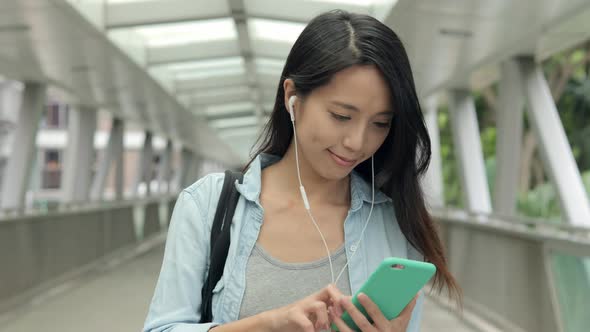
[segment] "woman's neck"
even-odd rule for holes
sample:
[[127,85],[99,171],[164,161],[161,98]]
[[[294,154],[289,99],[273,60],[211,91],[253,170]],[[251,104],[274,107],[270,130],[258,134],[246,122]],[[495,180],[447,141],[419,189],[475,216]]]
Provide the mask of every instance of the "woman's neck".
[[[323,204],[345,205],[350,204],[350,175],[345,178],[337,180],[329,180],[316,173],[303,155],[299,152],[299,163],[302,182],[309,200],[316,203]],[[295,196],[300,197],[295,154],[293,143],[287,151],[281,160],[269,167],[263,171],[263,181],[267,179],[272,181],[272,183],[266,183],[276,189],[272,192],[278,192],[291,197]]]

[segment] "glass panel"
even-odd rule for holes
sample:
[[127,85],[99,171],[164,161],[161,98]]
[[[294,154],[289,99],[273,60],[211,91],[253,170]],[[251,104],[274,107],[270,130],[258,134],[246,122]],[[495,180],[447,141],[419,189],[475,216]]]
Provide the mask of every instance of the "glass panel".
[[210,126],[216,129],[226,129],[230,128],[239,127],[253,126],[258,124],[256,116],[247,116],[243,117],[236,117],[218,120],[209,121]]
[[261,40],[269,40],[292,43],[296,40],[305,27],[304,23],[287,22],[275,20],[261,19],[250,19],[248,22],[249,31],[253,38]]
[[144,42],[144,39],[134,31],[130,29],[114,29],[107,32],[109,38],[116,44],[130,57],[135,61],[142,66],[146,64],[147,60]]
[[578,331],[587,331],[590,324],[590,315],[588,315],[588,308],[590,308],[590,257],[580,257],[558,253],[554,253],[551,257],[552,267],[555,278],[556,288],[563,323],[565,331],[571,332]]
[[275,74],[280,75],[286,62],[283,60],[268,58],[256,58],[255,61],[256,69],[258,73]]
[[180,80],[201,79],[211,77],[245,74],[245,69],[243,57],[230,57],[220,59],[200,61],[195,61],[179,63],[167,65],[155,66],[150,69],[151,73],[157,76],[167,73],[175,80]]
[[311,1],[320,2],[325,2],[337,4],[357,5],[358,6],[366,6],[366,7],[374,5],[376,3],[382,2],[384,1],[374,0],[313,0]]
[[255,106],[253,103],[248,101],[249,102],[241,102],[224,104],[214,105],[208,106],[204,112],[208,115],[222,115],[245,111],[250,110],[254,110]]
[[224,58],[211,60],[195,61],[178,63],[166,65],[156,66],[151,68],[164,68],[175,72],[188,71],[200,70],[211,69],[218,69],[230,66],[234,67],[243,65],[243,57],[228,57]]
[[235,87],[219,88],[214,89],[202,90],[198,91],[195,95],[196,98],[219,97],[230,95],[239,94],[246,94],[250,93],[250,88],[246,86],[233,86]]
[[160,0],[106,0],[106,2],[110,4],[123,3],[141,2],[145,2],[162,1]]
[[241,75],[245,75],[245,69],[242,65],[238,67],[230,67],[214,69],[203,70],[188,72],[180,72],[175,75],[175,80],[195,80],[223,76]]
[[203,42],[215,40],[237,39],[237,31],[233,19],[228,17],[219,19],[196,21],[196,22],[164,24],[153,26],[148,26],[133,28],[136,33],[144,38],[147,46],[152,47],[160,47],[198,42]]
[[396,4],[399,0],[308,0],[308,1],[332,4],[337,7],[353,12],[368,14],[382,21],[387,17],[388,17],[392,9]]

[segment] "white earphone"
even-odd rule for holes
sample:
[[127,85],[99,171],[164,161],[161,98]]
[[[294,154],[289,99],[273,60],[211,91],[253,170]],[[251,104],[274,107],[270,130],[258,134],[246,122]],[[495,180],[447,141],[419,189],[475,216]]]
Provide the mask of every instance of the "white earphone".
[[352,254],[350,258],[335,279],[334,274],[332,260],[329,248],[323,235],[311,212],[311,208],[301,178],[299,165],[297,136],[295,126],[294,104],[297,98],[294,94],[288,101],[288,110],[293,127],[293,131],[295,146],[295,152],[297,173],[300,186],[300,193],[306,210],[309,216],[321,237],[327,253],[330,267],[332,284],[336,284],[345,270],[351,258],[355,255],[357,251],[371,217],[374,205],[375,198],[374,173],[374,159],[372,155],[371,159],[372,177],[372,182],[371,186],[372,190],[372,198],[371,207],[367,219],[363,228],[359,239],[356,245],[356,249]]
[[288,113],[289,111],[291,121],[293,122],[295,121],[294,112],[294,105],[297,98],[294,94],[293,96],[290,97],[288,102],[289,106]]

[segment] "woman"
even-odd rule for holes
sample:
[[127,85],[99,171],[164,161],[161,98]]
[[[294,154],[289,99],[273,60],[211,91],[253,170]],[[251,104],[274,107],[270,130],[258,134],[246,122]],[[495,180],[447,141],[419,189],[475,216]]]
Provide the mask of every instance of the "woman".
[[[212,301],[213,323],[200,324],[201,288],[208,269],[210,231],[224,174],[208,175],[186,189],[180,195],[173,213],[162,269],[143,331],[314,331],[328,329],[332,322],[342,331],[351,331],[339,317],[344,310],[348,311],[362,331],[418,331],[423,295],[417,296],[396,319],[388,321],[367,296],[358,298],[375,323],[370,323],[351,303],[349,295],[354,294],[385,257],[394,256],[429,261],[437,266],[434,285],[439,291],[445,287],[456,296],[459,290],[447,268],[442,246],[431,218],[426,210],[419,180],[426,170],[430,159],[430,142],[420,109],[407,56],[400,40],[391,29],[369,16],[334,11],[318,16],[309,23],[295,43],[288,57],[282,74],[272,115],[261,138],[260,147],[246,169],[243,184],[236,184],[240,197],[231,228],[231,243],[222,278],[215,287]],[[305,199],[298,188],[305,184]],[[370,190],[374,180],[377,191]]]

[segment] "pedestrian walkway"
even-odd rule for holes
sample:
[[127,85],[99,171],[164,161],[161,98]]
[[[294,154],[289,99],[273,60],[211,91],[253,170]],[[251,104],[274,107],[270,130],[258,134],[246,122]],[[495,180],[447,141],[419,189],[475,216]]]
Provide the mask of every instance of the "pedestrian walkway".
[[[145,318],[163,257],[163,246],[161,244],[140,251],[132,257],[121,259],[99,267],[55,289],[25,308],[12,313],[1,320],[0,332],[29,332],[33,331],[56,332],[69,332],[140,331]],[[475,331],[458,318],[428,298],[424,310],[423,332],[467,332]]]

